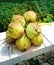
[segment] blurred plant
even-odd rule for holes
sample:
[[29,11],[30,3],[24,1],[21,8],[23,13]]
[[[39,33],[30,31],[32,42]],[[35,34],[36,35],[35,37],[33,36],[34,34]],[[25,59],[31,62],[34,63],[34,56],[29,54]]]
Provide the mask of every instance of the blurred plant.
[[[20,14],[23,15],[24,12],[28,11],[28,10],[32,10],[35,11],[37,14],[39,19],[40,18],[42,21],[44,17],[46,17],[48,21],[45,22],[48,22],[50,20],[50,22],[52,22],[51,18],[49,18],[49,16],[47,16],[47,14],[52,14],[53,17],[53,21],[54,21],[54,0],[31,0],[29,1],[29,0],[8,0],[6,1],[6,0],[0,0],[0,32],[6,31],[7,30],[8,25],[11,22],[11,19],[14,14]],[[48,19],[50,19],[48,20]],[[51,16],[50,16],[51,17]]]

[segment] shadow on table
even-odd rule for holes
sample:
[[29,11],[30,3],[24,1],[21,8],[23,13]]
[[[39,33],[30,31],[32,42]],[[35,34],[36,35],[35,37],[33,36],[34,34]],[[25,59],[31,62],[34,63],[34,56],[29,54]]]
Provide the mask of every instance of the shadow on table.
[[1,55],[4,56],[9,56],[13,54],[13,50],[12,45],[7,43],[7,41],[2,42],[2,43],[1,47],[2,45],[0,52],[1,50]]

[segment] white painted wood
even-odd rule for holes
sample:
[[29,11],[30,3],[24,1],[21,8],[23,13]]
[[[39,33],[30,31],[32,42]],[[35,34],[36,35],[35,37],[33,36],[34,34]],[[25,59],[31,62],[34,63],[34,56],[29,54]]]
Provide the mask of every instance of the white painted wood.
[[[3,41],[1,41],[3,39],[6,37],[6,33],[4,32],[3,33],[0,33],[0,65],[12,65],[18,62],[20,62],[31,58],[43,53],[50,51],[50,50],[54,50],[54,25],[51,26],[42,26],[41,28],[42,28],[42,32],[52,42],[52,44],[48,42],[47,40],[43,37],[44,41],[43,44],[41,46],[35,47],[33,46],[26,51],[24,52],[22,52],[18,50],[15,47],[13,51],[14,53],[11,52],[11,50],[8,50],[8,43],[6,42],[3,43],[3,45],[1,45]],[[5,43],[7,44],[6,46]],[[53,44],[53,45],[52,45]],[[10,48],[11,49],[11,48]]]
[[44,43],[45,41],[46,46],[51,45],[53,44],[53,46],[54,44],[53,41],[54,43],[54,24],[52,22],[52,26],[42,26],[42,32],[45,36],[45,37],[51,41],[51,43],[48,42],[49,43],[46,43],[47,41],[45,38]]

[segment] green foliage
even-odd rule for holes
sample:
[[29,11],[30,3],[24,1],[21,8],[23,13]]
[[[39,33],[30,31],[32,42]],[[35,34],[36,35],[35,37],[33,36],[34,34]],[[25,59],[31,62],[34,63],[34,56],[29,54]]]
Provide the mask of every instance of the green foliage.
[[[19,14],[23,15],[23,13],[29,10],[32,10],[36,12],[39,18],[41,18],[43,21],[43,18],[47,16],[47,14],[52,14],[54,17],[54,0],[0,0],[0,32],[6,31],[9,23],[11,22],[11,19],[14,14]],[[51,19],[50,21],[52,21]],[[48,22],[47,20],[46,22]],[[54,20],[54,19],[53,18],[53,20]]]
[[50,14],[46,14],[48,15],[44,18],[43,17],[43,22],[53,22],[54,21],[54,17]]

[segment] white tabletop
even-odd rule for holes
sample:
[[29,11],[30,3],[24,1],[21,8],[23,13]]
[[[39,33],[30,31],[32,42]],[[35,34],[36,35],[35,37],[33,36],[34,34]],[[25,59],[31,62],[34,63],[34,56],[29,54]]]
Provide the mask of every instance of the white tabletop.
[[[35,47],[34,46],[31,47],[27,50],[25,52],[22,52],[18,50],[16,48],[13,49],[13,52],[11,51],[11,46],[8,51],[8,43],[6,41],[4,42],[4,40],[3,41],[1,41],[2,39],[6,38],[6,32],[2,32],[2,33],[0,33],[0,65],[12,65],[18,62],[20,62],[31,58],[37,56],[37,55],[50,51],[50,50],[54,50],[54,23],[52,21],[51,26],[48,26],[48,25],[45,26],[44,24],[43,26],[40,27],[42,28],[42,32],[45,35],[45,37],[43,37],[43,40],[44,40],[43,44],[41,46]],[[49,41],[47,41],[45,37],[47,37]],[[49,42],[50,41],[50,42]],[[51,42],[51,43],[50,43]],[[2,44],[2,45],[1,45]]]

